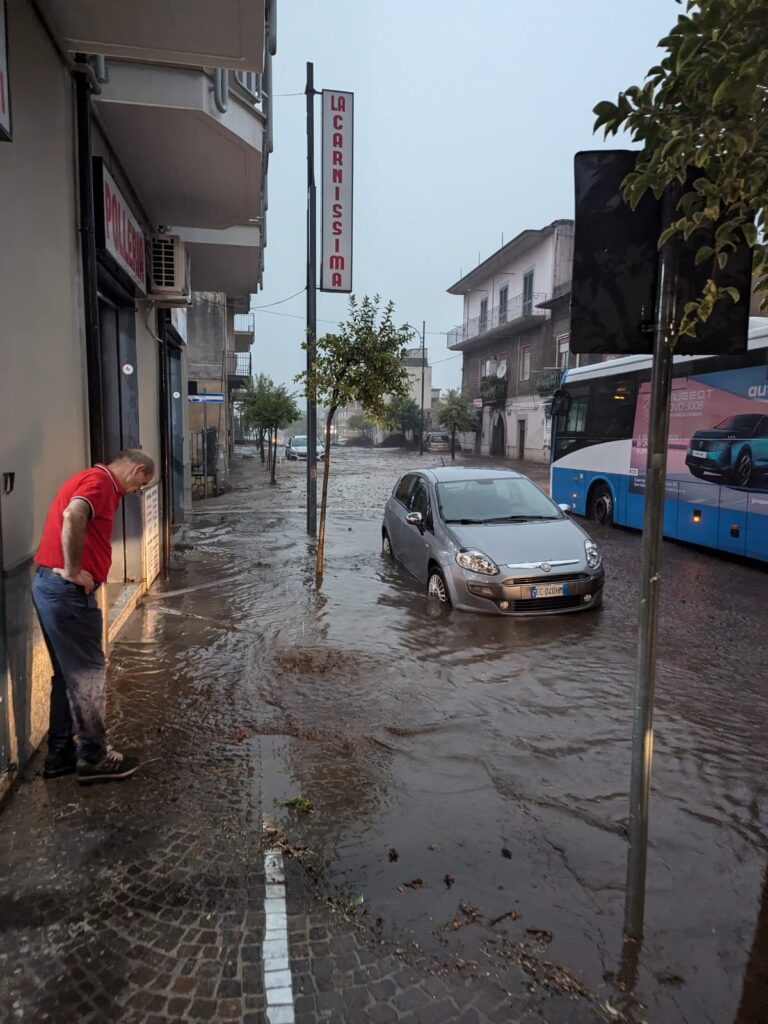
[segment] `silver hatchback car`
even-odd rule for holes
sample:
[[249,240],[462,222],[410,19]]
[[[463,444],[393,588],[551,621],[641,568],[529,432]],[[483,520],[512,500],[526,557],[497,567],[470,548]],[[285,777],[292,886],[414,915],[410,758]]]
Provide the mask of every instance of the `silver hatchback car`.
[[399,480],[385,508],[382,532],[383,553],[401,562],[416,578],[426,584],[429,596],[460,609],[499,614],[547,614],[594,609],[602,603],[604,572],[600,551],[589,535],[568,517],[569,506],[559,506],[528,478],[512,470],[445,467],[408,473]]

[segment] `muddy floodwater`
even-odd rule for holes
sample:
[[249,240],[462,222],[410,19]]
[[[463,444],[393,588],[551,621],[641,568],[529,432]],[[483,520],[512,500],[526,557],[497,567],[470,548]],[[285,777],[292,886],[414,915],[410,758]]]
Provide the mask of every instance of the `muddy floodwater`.
[[638,593],[639,533],[589,526],[603,551],[607,577],[602,611],[514,620],[452,612],[427,601],[421,585],[380,554],[382,508],[399,473],[436,460],[400,451],[370,451],[334,448],[325,583],[319,596],[313,588],[313,543],[305,536],[304,466],[281,464],[278,487],[270,488],[255,451],[238,452],[233,492],[195,507],[181,535],[172,580],[155,588],[114,653],[140,690],[143,671],[152,676],[152,654],[124,656],[142,635],[176,645],[185,673],[231,677],[227,698],[242,709],[242,736],[254,765],[263,820],[274,822],[292,846],[308,848],[322,869],[316,884],[348,904],[370,928],[390,942],[445,962],[457,959],[491,972],[523,952],[546,962],[564,985],[572,980],[621,1015],[662,1024],[764,1024],[768,1017],[768,684],[766,630],[768,572],[693,548],[665,542],[645,942],[639,950],[622,951],[627,805]]

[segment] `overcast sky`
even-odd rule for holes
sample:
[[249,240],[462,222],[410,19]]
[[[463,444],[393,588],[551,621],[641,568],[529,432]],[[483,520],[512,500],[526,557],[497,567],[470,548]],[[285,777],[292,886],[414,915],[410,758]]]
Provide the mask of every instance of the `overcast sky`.
[[[592,134],[594,104],[638,83],[657,60],[656,43],[674,23],[681,7],[671,0],[410,0],[282,0],[278,6],[278,51],[274,68],[274,148],[269,167],[268,242],[263,290],[251,300],[256,307],[278,302],[304,287],[306,250],[306,148],[304,91],[307,60],[314,63],[315,87],[347,90],[355,93],[354,292],[358,297],[376,293],[395,302],[397,323],[427,324],[427,344],[436,387],[459,385],[461,361],[446,348],[445,332],[462,320],[462,299],[445,294],[451,283],[520,232],[573,214],[572,157],[580,149],[600,148],[602,140]],[[304,293],[255,316],[254,372],[267,372],[279,383],[289,383],[303,365]],[[329,330],[346,315],[346,296],[318,294],[318,333]],[[320,99],[316,98],[316,134],[320,135]],[[320,168],[318,159],[318,229]]]

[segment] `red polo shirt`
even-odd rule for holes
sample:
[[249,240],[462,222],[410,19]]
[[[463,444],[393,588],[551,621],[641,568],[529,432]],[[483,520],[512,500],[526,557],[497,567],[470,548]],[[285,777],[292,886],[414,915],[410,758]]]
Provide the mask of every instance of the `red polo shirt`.
[[115,513],[124,492],[117,479],[107,466],[97,463],[95,466],[72,476],[60,487],[49,509],[35,561],[40,565],[52,568],[64,568],[65,564],[62,545],[63,513],[73,498],[80,498],[88,503],[92,512],[86,530],[81,567],[92,575],[97,584],[106,581],[112,558],[111,540]]

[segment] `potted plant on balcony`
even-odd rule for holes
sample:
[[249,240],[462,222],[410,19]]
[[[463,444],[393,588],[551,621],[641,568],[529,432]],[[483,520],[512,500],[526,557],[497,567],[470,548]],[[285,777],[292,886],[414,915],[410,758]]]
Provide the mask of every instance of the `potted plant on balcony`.
[[480,394],[483,400],[484,404],[502,407],[505,405],[507,396],[507,375],[500,377],[494,375],[490,375],[482,378],[480,384]]

